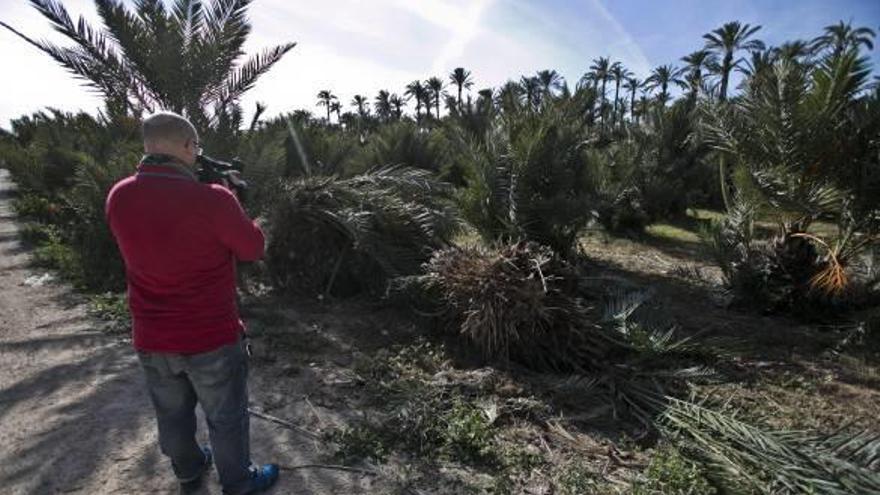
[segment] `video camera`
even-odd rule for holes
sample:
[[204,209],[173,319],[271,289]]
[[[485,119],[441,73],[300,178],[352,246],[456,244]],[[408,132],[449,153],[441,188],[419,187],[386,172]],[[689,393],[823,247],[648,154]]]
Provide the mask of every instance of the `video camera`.
[[239,177],[235,177],[233,172],[242,172],[245,164],[236,158],[233,159],[231,163],[218,160],[201,154],[196,157],[196,162],[199,166],[196,172],[199,181],[203,183],[218,184],[226,183],[234,189],[240,201],[244,201],[248,186],[247,182]]

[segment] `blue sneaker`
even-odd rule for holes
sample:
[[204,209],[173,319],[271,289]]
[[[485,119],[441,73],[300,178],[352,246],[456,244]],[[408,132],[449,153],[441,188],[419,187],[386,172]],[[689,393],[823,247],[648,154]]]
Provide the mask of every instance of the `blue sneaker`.
[[260,467],[255,466],[251,468],[252,473],[251,484],[251,488],[242,495],[262,492],[268,490],[277,480],[279,476],[279,466],[276,464],[265,464]]
[[196,493],[201,487],[205,473],[209,470],[212,464],[212,451],[207,447],[202,447],[202,450],[205,456],[205,461],[200,471],[196,477],[190,480],[180,482],[180,493],[186,495]]

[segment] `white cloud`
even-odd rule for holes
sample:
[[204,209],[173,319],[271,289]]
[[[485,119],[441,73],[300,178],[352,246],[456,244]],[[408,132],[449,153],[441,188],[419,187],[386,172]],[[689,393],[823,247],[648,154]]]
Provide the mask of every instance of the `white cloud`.
[[[456,13],[455,20],[450,27],[451,31],[449,41],[444,45],[435,58],[432,67],[432,73],[441,73],[449,68],[450,63],[461,56],[469,44],[481,30],[481,19],[484,13],[492,4],[494,0],[476,0],[463,11]],[[420,1],[417,5],[423,5]]]

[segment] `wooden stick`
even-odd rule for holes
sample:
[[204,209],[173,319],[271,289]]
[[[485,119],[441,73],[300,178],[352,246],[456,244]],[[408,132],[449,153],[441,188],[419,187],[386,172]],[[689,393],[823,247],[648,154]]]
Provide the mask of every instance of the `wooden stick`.
[[311,468],[322,469],[328,469],[345,471],[358,473],[371,476],[378,476],[377,472],[369,470],[351,467],[339,465],[311,464],[304,464],[302,465],[289,466],[283,465],[279,465],[279,469],[284,470],[313,469]]
[[299,432],[314,439],[322,439],[321,435],[315,433],[285,420],[259,411],[253,408],[248,408],[248,412],[252,415],[257,417],[277,424]]

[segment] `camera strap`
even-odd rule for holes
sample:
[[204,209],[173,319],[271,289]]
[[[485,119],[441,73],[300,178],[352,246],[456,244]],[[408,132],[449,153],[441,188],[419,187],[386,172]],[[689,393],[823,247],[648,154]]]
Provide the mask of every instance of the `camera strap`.
[[146,171],[139,168],[137,174],[139,176],[171,178],[172,179],[198,181],[197,177],[193,172],[183,165],[175,158],[169,155],[159,154],[145,154],[141,160],[140,165],[144,165],[168,168],[179,173],[169,173]]

